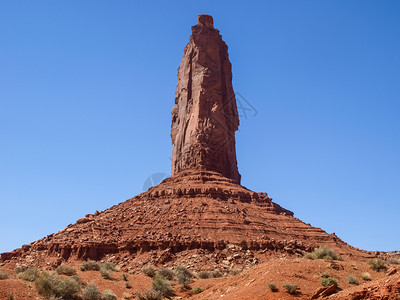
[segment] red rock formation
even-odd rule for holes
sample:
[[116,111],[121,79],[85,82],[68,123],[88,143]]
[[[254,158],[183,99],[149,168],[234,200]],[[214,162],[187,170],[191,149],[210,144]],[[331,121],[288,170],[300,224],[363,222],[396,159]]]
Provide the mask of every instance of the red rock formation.
[[[137,196],[102,212],[86,216],[64,229],[14,251],[2,254],[0,261],[11,264],[18,262],[53,267],[65,260],[101,259],[106,257],[129,269],[134,269],[144,263],[164,264],[178,259],[188,251],[197,250],[204,255],[213,255],[213,264],[229,267],[236,265],[246,266],[257,263],[273,252],[288,255],[299,255],[322,244],[335,248],[341,255],[368,256],[365,252],[357,251],[338,238],[293,217],[293,213],[276,204],[264,193],[256,193],[241,186],[236,162],[234,133],[239,123],[234,95],[231,83],[231,66],[228,59],[227,48],[217,30],[212,27],[212,17],[200,15],[198,24],[192,28],[193,32],[178,73],[179,78],[172,124],[173,160],[172,164],[173,176],[166,179],[160,184]],[[202,262],[197,261],[195,268],[202,268],[204,264],[211,264],[210,259],[204,256]],[[232,253],[229,260],[226,253]]]
[[240,183],[240,175],[237,168],[235,145],[235,132],[238,128],[239,121],[234,92],[232,86],[231,64],[228,55],[228,49],[217,29],[213,28],[213,18],[208,15],[199,15],[198,20],[198,25],[193,26],[190,41],[184,51],[184,56],[178,71],[178,82],[175,97],[175,104],[172,110],[172,116],[171,137],[173,146],[172,163],[172,176],[186,169],[191,169],[215,171],[228,178],[233,179],[236,183]]

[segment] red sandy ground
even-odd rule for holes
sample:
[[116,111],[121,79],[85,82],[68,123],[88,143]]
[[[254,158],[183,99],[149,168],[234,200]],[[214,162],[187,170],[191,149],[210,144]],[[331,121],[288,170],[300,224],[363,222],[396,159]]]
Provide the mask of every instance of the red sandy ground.
[[[197,295],[193,295],[188,291],[182,290],[176,281],[171,282],[177,294],[177,298],[190,299],[236,299],[240,300],[275,299],[310,299],[314,292],[321,286],[318,281],[321,277],[321,272],[327,272],[339,281],[339,287],[344,290],[340,292],[332,299],[400,299],[400,266],[396,266],[399,272],[391,276],[385,276],[385,272],[374,272],[367,263],[359,261],[347,261],[332,262],[321,260],[311,260],[303,258],[273,258],[268,261],[244,271],[235,276],[207,279],[197,279],[192,282],[191,287],[201,287],[205,290]],[[114,272],[111,280],[104,280],[98,271],[89,271],[83,272],[78,269],[77,273],[85,283],[95,283],[101,292],[108,288],[113,291],[120,300],[129,295],[134,299],[137,292],[143,292],[151,287],[151,278],[140,274],[129,274],[128,279],[132,286],[131,290],[126,288],[121,272]],[[33,283],[28,282],[17,279],[0,280],[0,300],[9,299],[10,294],[14,295],[14,300],[35,299],[44,299],[37,294]],[[293,296],[286,293],[282,285],[288,283],[299,285],[299,292]],[[354,274],[361,284],[357,286],[347,283],[346,278],[347,274]],[[364,283],[360,277],[361,272],[370,272],[372,281]],[[280,291],[273,293],[268,287],[269,283],[274,283]],[[0,269],[9,273],[14,277],[15,273],[11,270]],[[75,268],[79,269],[77,264]]]

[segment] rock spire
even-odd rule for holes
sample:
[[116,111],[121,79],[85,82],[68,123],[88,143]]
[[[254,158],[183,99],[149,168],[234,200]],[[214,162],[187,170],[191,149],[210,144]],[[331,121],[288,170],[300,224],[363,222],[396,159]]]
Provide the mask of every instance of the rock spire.
[[198,24],[192,27],[192,34],[189,42],[184,50],[184,55],[178,71],[178,82],[175,97],[175,104],[172,110],[172,116],[171,137],[173,146],[172,163],[172,176],[186,169],[215,171],[240,184],[240,176],[237,167],[235,144],[235,132],[238,128],[239,122],[235,96],[232,85],[232,78],[231,65],[228,54],[228,48],[218,31],[213,25],[213,18],[209,15],[198,15]]

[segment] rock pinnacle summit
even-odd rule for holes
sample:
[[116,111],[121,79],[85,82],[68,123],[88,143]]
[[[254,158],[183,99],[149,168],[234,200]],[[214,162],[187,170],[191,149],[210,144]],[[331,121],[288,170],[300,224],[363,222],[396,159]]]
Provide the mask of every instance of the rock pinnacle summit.
[[218,31],[213,25],[213,18],[209,15],[198,15],[198,24],[192,27],[192,34],[189,42],[184,50],[184,55],[178,71],[178,82],[175,97],[175,104],[172,110],[172,116],[171,137],[173,146],[172,161],[172,176],[187,169],[214,171],[240,184],[240,176],[237,166],[235,143],[235,133],[239,125],[239,120],[235,96],[232,84],[232,78],[231,65],[228,54],[228,48]]

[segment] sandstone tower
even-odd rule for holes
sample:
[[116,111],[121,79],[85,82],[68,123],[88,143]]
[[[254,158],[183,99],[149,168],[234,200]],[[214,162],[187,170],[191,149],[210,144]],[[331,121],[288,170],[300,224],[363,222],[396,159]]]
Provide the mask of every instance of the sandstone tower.
[[208,15],[199,15],[198,24],[192,27],[192,34],[189,42],[184,50],[184,55],[178,71],[178,82],[175,97],[175,104],[172,110],[172,116],[171,137],[173,146],[172,163],[172,175],[175,175],[181,171],[189,169],[215,171],[240,184],[240,176],[237,167],[235,144],[235,132],[238,128],[239,122],[235,96],[232,85],[232,78],[231,65],[228,55],[228,48],[218,31],[213,26],[213,18]]

